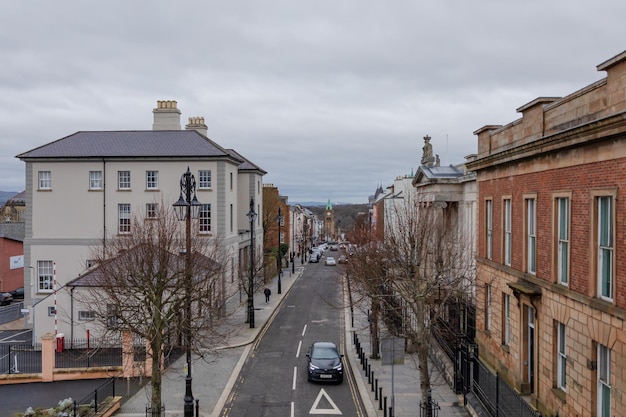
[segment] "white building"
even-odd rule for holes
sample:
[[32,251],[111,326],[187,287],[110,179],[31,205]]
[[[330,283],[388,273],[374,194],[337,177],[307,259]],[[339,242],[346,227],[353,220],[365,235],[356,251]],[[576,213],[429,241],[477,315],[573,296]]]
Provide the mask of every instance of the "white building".
[[196,198],[203,204],[199,221],[201,235],[220,238],[230,261],[223,287],[227,296],[237,292],[239,268],[247,264],[250,241],[250,223],[246,215],[253,199],[257,215],[255,233],[255,253],[262,253],[262,177],[266,172],[232,149],[225,149],[207,137],[207,128],[202,117],[190,118],[188,126],[181,130],[179,110],[175,101],[158,101],[152,130],[122,131],[80,131],[18,155],[26,165],[26,204],[24,252],[25,272],[25,305],[30,311],[25,324],[33,330],[34,342],[47,332],[64,333],[66,337],[84,338],[90,324],[79,311],[72,311],[67,291],[59,291],[66,283],[76,278],[91,266],[89,255],[92,248],[106,238],[130,233],[130,219],[132,215],[149,216],[162,204],[173,204],[180,196],[180,177],[189,168],[197,181]]

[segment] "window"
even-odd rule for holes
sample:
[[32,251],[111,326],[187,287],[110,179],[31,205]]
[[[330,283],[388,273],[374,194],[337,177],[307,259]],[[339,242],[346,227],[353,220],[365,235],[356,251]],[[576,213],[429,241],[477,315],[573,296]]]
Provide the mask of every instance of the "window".
[[200,170],[198,175],[199,179],[199,188],[202,189],[210,189],[211,187],[211,170]]
[[598,379],[598,388],[597,393],[598,397],[597,401],[598,405],[598,411],[597,415],[600,417],[611,417],[611,387],[610,382],[611,374],[610,369],[611,353],[610,349],[598,343],[597,360],[598,369],[597,373]]
[[557,222],[557,269],[558,283],[568,286],[569,281],[569,273],[568,269],[569,265],[569,198],[556,198]]
[[131,178],[130,171],[118,171],[118,189],[121,190],[127,190],[131,189]]
[[491,285],[487,284],[485,288],[486,292],[485,297],[485,330],[490,332],[491,328]]
[[39,171],[38,174],[38,181],[39,187],[38,185],[39,190],[50,190],[51,188],[51,172],[49,171]]
[[56,314],[56,308],[53,306],[48,306],[48,316],[55,316]]
[[509,266],[511,265],[512,247],[511,222],[512,218],[511,217],[511,199],[505,199],[504,202],[504,264]]
[[78,319],[81,320],[94,320],[95,318],[95,312],[93,311],[79,311],[78,314]]
[[146,171],[146,189],[151,190],[155,190],[159,188],[158,179],[158,171]]
[[493,216],[492,218],[493,213],[492,200],[487,200],[486,203],[486,259],[492,259],[492,242],[493,222],[492,224]]
[[609,300],[613,300],[613,228],[612,197],[605,196],[597,198],[597,237],[598,245],[597,249],[598,265],[597,270],[598,292],[601,298]]
[[122,234],[126,234],[130,233],[131,229],[131,213],[130,204],[118,204],[118,233]]
[[565,391],[566,385],[566,366],[567,358],[565,348],[566,350],[566,328],[564,323],[557,322],[557,387]]
[[233,190],[233,174],[234,173],[230,172],[230,190]]
[[149,219],[154,219],[158,218],[158,211],[159,211],[158,207],[158,203],[147,203],[146,206],[146,218]]
[[534,274],[536,273],[536,201],[533,197],[526,199],[526,228],[527,234],[526,238],[527,248],[527,272]]
[[202,204],[200,209],[199,216],[199,233],[207,233],[211,232],[211,204]]
[[233,204],[230,204],[230,232],[233,232],[233,225],[234,221],[233,216]]
[[502,344],[506,346],[510,346],[511,326],[511,320],[510,299],[510,295],[505,293],[503,295],[503,311],[502,318],[503,322],[502,329],[503,332],[502,337]]
[[53,292],[54,277],[54,272],[53,261],[49,260],[46,260],[37,262],[38,284],[38,292]]
[[107,328],[112,329],[116,329],[119,327],[118,320],[118,309],[117,305],[113,304],[108,304],[107,307]]
[[102,188],[102,171],[90,171],[89,174],[89,189],[92,190],[101,190]]
[[96,262],[97,261],[89,259],[87,260],[86,261],[86,269],[88,269],[94,266]]

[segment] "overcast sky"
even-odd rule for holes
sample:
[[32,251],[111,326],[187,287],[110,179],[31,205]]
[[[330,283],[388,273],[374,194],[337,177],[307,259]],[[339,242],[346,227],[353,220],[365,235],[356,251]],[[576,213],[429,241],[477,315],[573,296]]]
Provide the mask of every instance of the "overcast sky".
[[444,165],[461,163],[466,155],[478,152],[474,131],[487,124],[506,124],[520,118],[515,109],[540,96],[564,96],[606,76],[595,67],[626,49],[626,0],[331,0],[231,0],[109,0],[105,1],[25,0],[3,4],[0,19],[0,191],[24,190],[24,163],[14,156],[81,130],[151,130],[156,100],[177,100],[183,127],[190,116],[204,116],[210,137],[224,147],[234,149],[268,172],[263,182],[275,184],[290,202],[321,201],[364,203],[378,185],[389,186],[396,176],[409,174],[418,168],[425,134]]

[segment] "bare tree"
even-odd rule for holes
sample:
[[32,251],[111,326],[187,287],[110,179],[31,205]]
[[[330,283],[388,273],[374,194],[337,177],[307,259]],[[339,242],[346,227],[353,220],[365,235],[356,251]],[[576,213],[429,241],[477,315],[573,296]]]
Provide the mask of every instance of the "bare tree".
[[[431,326],[436,320],[445,319],[449,302],[472,293],[474,269],[471,253],[466,250],[468,236],[463,236],[463,229],[459,223],[458,208],[456,203],[428,201],[415,190],[400,199],[389,199],[385,208],[385,232],[383,241],[372,241],[362,246],[351,262],[351,276],[353,285],[369,296],[372,308],[372,322],[378,322],[379,313],[385,326],[392,335],[406,338],[407,349],[417,353],[420,376],[420,387],[423,400],[430,398],[431,382],[428,359],[431,340]],[[377,329],[372,329],[373,339],[378,339]]]
[[[216,237],[204,238],[192,229],[191,250],[187,259],[185,228],[168,209],[159,212],[157,217],[147,219],[136,217],[131,220],[130,233],[107,239],[104,245],[92,248],[92,258],[98,266],[82,277],[88,289],[80,302],[87,303],[100,323],[103,334],[123,331],[130,332],[134,338],[147,341],[148,349],[153,362],[151,378],[151,406],[155,409],[161,406],[161,379],[164,365],[162,360],[172,346],[189,343],[194,351],[202,354],[226,335],[218,334],[213,320],[223,312],[222,304],[227,297],[221,293],[224,270],[228,259]],[[187,299],[186,284],[190,276],[193,289]],[[191,306],[191,320],[184,320],[187,305]],[[194,335],[187,338],[182,335]]]

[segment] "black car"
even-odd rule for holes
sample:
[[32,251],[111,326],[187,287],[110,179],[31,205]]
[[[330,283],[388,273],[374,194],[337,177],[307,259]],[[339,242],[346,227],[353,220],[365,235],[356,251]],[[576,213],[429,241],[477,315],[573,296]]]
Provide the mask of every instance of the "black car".
[[312,344],[309,351],[306,355],[308,359],[308,381],[333,381],[341,384],[343,380],[343,366],[342,359],[343,355],[339,354],[337,347],[334,343],[319,341]]
[[0,295],[0,305],[9,305],[13,300],[13,298],[11,294],[7,292],[1,292]]
[[24,289],[25,288],[21,287],[14,290],[10,292],[14,300],[19,299],[24,299]]

